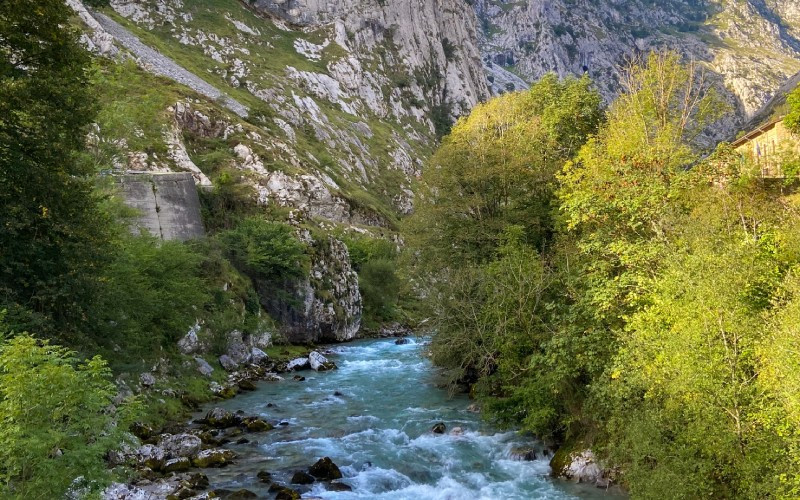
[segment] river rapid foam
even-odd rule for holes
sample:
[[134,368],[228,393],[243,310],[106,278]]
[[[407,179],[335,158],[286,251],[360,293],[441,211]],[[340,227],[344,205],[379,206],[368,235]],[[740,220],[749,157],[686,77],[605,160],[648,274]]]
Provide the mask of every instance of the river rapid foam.
[[[207,469],[212,488],[235,489],[246,488],[268,499],[267,485],[259,483],[256,473],[267,470],[276,482],[288,484],[294,472],[306,469],[318,459],[327,455],[339,466],[344,477],[341,481],[352,487],[352,492],[328,491],[324,482],[297,488],[306,497],[330,499],[448,499],[524,499],[609,498],[602,491],[554,480],[549,477],[549,458],[539,446],[536,461],[513,460],[511,452],[514,447],[530,447],[536,444],[514,432],[498,432],[467,409],[471,402],[463,395],[452,396],[435,384],[435,370],[426,358],[420,340],[397,346],[392,339],[359,341],[335,347],[327,356],[339,366],[338,370],[327,372],[300,372],[307,379],[259,383],[257,390],[216,405],[231,410],[264,417],[278,426],[267,433],[248,435],[249,443],[226,445],[240,456],[236,463],[222,469]],[[445,422],[448,432],[443,435],[432,434],[431,427],[438,422]],[[464,429],[458,436],[448,433],[456,427]]]

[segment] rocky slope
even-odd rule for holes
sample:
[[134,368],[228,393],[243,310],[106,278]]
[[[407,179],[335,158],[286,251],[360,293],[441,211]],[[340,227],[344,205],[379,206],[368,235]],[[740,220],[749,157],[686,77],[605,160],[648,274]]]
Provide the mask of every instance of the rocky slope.
[[611,98],[618,92],[620,71],[629,60],[652,50],[672,49],[704,63],[710,75],[727,94],[737,113],[736,121],[725,125],[722,136],[751,116],[768,101],[781,84],[800,70],[800,4],[794,0],[672,0],[661,1],[639,0],[622,1],[558,0],[543,2],[532,0],[476,0],[474,6],[481,23],[480,43],[486,65],[500,67],[531,81],[550,71],[563,75],[588,73],[597,83],[606,97]]
[[[87,46],[108,58],[99,85],[102,112],[91,138],[101,165],[112,165],[115,171],[189,171],[200,185],[212,189],[221,178],[240,177],[252,188],[254,201],[261,205],[284,207],[313,252],[309,277],[294,286],[293,304],[265,304],[272,315],[283,321],[286,336],[292,341],[346,340],[358,334],[362,307],[357,275],[351,268],[346,246],[325,233],[350,231],[387,238],[399,217],[412,211],[415,179],[440,134],[455,116],[465,113],[489,94],[476,43],[476,21],[471,8],[460,0],[429,0],[317,2],[289,2],[221,0],[112,0],[110,7],[98,12],[87,10],[79,0],[68,0],[83,24]],[[313,238],[306,228],[323,227]]]

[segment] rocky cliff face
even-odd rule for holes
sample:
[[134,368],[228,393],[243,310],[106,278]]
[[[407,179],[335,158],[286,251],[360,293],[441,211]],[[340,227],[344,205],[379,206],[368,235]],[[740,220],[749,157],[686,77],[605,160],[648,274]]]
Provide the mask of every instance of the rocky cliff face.
[[[476,20],[469,6],[462,0],[354,0],[325,1],[321,0],[253,0],[252,5],[259,11],[274,15],[291,23],[307,27],[332,26],[332,40],[352,56],[345,61],[329,66],[332,76],[354,91],[360,90],[352,84],[386,79],[393,71],[415,76],[408,83],[408,89],[412,94],[425,100],[422,106],[434,106],[447,103],[456,115],[465,112],[488,95],[476,42]],[[390,105],[393,113],[401,115],[405,112],[387,101],[372,110],[379,114],[386,114],[386,105]],[[376,64],[374,70],[365,70],[364,62]],[[402,94],[392,96],[395,103],[402,104]],[[380,49],[388,46],[393,49],[382,53]]]
[[315,239],[307,232],[303,232],[303,238],[312,248],[311,270],[308,276],[291,286],[292,291],[288,296],[272,293],[268,290],[261,291],[262,303],[272,316],[282,323],[282,332],[291,343],[340,342],[356,338],[361,325],[362,300],[358,285],[358,276],[351,266],[348,249],[344,243],[332,237],[319,237]]
[[560,75],[588,73],[597,83],[606,97],[610,99],[618,92],[620,71],[629,60],[652,50],[671,49],[702,62],[736,108],[738,119],[734,126],[757,111],[783,82],[800,70],[800,4],[794,0],[668,0],[655,2],[642,0],[568,0],[538,1],[476,0],[475,9],[481,23],[481,48],[487,65],[501,67],[531,81],[550,71]]

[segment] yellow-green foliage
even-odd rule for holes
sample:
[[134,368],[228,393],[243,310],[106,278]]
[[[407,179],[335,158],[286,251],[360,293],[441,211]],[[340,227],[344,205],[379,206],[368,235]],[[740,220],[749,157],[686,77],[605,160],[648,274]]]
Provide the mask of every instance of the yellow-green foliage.
[[800,86],[787,96],[787,103],[789,107],[789,111],[785,119],[786,127],[796,133],[800,133]]
[[423,177],[425,188],[408,228],[414,243],[438,265],[485,260],[493,254],[506,225],[523,226],[525,242],[538,246],[543,245],[551,228],[551,203],[556,170],[580,147],[587,136],[595,131],[601,117],[599,95],[591,89],[589,81],[572,79],[561,82],[553,75],[549,75],[526,92],[511,93],[477,106],[469,116],[459,121],[437,151]]
[[[715,94],[695,85],[699,76],[674,55],[654,55],[627,75],[627,92],[610,107],[608,121],[557,177],[558,222],[543,252],[507,219],[497,218],[507,237],[499,248],[489,239],[475,240],[476,254],[485,251],[482,265],[470,265],[459,246],[464,234],[423,240],[442,246],[430,264],[441,269],[429,290],[433,310],[441,320],[433,342],[433,358],[457,379],[470,384],[494,420],[533,431],[546,439],[591,447],[619,472],[635,498],[796,498],[800,492],[800,377],[798,292],[800,288],[800,219],[797,214],[797,197],[784,184],[766,185],[725,148],[701,162],[694,141],[697,131],[720,115],[722,108]],[[465,135],[460,156],[447,139],[437,155],[440,171],[471,173],[435,184],[438,221],[426,221],[434,233],[452,216],[463,233],[486,231],[481,218],[487,185],[470,182],[481,177],[475,166],[516,165],[514,152],[490,151],[498,136],[496,127],[484,125]],[[507,191],[501,207],[515,207],[530,201],[528,191]],[[485,123],[485,107],[453,129],[456,138],[469,123]],[[526,151],[520,140],[505,146]],[[416,255],[431,259],[425,250]]]
[[27,334],[21,334],[0,344],[0,462],[0,495],[4,498],[35,499],[62,498],[70,485],[79,490],[86,488],[85,494],[96,492],[110,477],[104,458],[107,451],[118,447],[122,442],[122,433],[129,423],[133,405],[116,405],[116,412],[109,411],[116,389],[105,361],[98,357],[81,362],[73,351],[38,340]]

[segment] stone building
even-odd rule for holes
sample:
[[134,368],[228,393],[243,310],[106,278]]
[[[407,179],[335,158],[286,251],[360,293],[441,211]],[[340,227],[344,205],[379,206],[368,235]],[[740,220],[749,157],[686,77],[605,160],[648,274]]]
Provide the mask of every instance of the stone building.
[[750,162],[760,168],[762,177],[783,177],[782,166],[787,156],[793,154],[800,155],[800,136],[791,132],[785,125],[782,116],[764,124],[746,134],[732,143],[732,147],[741,155],[743,160]]

